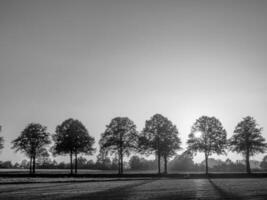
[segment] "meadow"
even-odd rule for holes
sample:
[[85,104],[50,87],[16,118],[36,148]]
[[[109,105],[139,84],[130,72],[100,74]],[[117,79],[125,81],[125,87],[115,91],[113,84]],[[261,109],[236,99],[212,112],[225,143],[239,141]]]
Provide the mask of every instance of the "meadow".
[[56,200],[69,199],[73,200],[77,199],[81,200],[85,199],[96,200],[106,199],[113,200],[113,199],[120,200],[145,199],[149,200],[156,199],[238,199],[267,199],[267,178],[224,179],[186,179],[164,178],[12,178],[0,178],[0,199],[22,199],[27,200],[38,199],[42,200],[51,199],[58,199]]
[[267,199],[267,173],[254,173],[250,175],[243,173],[211,173],[207,178],[203,172],[187,173],[179,172],[171,172],[167,175],[157,176],[156,171],[152,170],[137,171],[131,170],[126,170],[124,175],[117,175],[117,170],[90,170],[80,169],[77,176],[69,176],[69,169],[37,169],[35,176],[30,176],[27,169],[0,169],[0,200],[19,199],[28,200],[39,199],[44,200],[51,199],[64,200],[62,199],[81,200],[85,199],[96,200],[107,199],[111,200],[142,199],[146,199],[150,200],[155,199]]

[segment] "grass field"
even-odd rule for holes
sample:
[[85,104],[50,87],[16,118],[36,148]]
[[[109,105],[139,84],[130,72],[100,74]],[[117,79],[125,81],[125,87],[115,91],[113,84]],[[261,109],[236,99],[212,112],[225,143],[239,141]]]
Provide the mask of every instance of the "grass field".
[[[118,172],[118,170],[98,170],[82,169],[78,169],[78,174],[117,174]],[[67,169],[36,169],[36,173],[39,174],[69,174],[71,170]],[[29,169],[0,169],[0,175],[3,174],[8,173],[13,174],[11,173],[18,174],[27,174],[29,173]],[[154,174],[159,172],[156,170],[124,170],[124,173],[127,174],[135,174],[133,173],[143,174],[147,173],[148,174]],[[182,173],[187,173],[202,174],[206,172],[204,171],[185,171],[187,172],[170,170],[168,172],[169,174]],[[227,173],[225,174],[234,173],[245,173],[245,171],[241,172],[217,172],[220,173]],[[259,173],[267,173],[267,171],[262,171]],[[253,171],[251,172],[258,173],[257,171]],[[212,171],[211,171],[211,173],[217,173]]]
[[[100,174],[98,173],[105,174],[117,174],[118,172],[118,170],[98,170],[82,169],[78,169],[78,174]],[[71,170],[67,169],[36,169],[36,173],[39,174],[69,174]],[[7,173],[25,174],[29,173],[29,169],[0,169],[0,174]],[[157,170],[126,170],[123,172],[128,173],[157,173]]]
[[98,178],[89,179],[87,178],[59,178],[55,179],[47,178],[0,178],[0,199],[21,199],[25,200],[30,199],[55,199],[59,200],[64,199],[70,200],[79,199],[101,200],[102,199],[117,200],[121,199],[126,200],[151,199],[267,199],[267,178],[239,179],[181,179],[159,178],[146,178],[141,179],[119,178]]

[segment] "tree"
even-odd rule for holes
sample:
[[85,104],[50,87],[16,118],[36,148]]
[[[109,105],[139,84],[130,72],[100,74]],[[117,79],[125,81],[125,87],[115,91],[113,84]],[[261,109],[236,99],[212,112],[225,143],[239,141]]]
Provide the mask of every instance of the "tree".
[[178,136],[178,131],[175,125],[173,125],[171,121],[169,121],[167,122],[166,131],[164,137],[162,140],[162,154],[164,161],[164,173],[167,174],[167,166],[168,158],[176,154],[176,151],[181,149],[180,145],[181,143],[180,139]]
[[21,161],[20,166],[20,167],[24,169],[29,168],[30,163],[25,159]]
[[211,154],[215,153],[219,155],[225,153],[225,150],[227,146],[226,133],[226,132],[221,123],[218,119],[214,117],[203,116],[196,120],[196,121],[193,125],[187,142],[188,146],[188,151],[192,153],[203,152],[204,152],[205,156],[205,160],[206,174],[208,174],[208,158]]
[[132,156],[129,161],[129,163],[130,169],[135,170],[139,170],[143,168],[141,161],[141,160],[138,156],[134,155],[136,156]]
[[22,131],[21,135],[14,140],[12,142],[13,146],[11,147],[17,151],[15,152],[20,151],[27,155],[30,159],[30,173],[36,174],[35,173],[36,158],[45,151],[44,147],[49,144],[51,143],[49,136],[50,135],[47,131],[47,128],[37,123],[31,123]]
[[112,119],[109,125],[106,126],[106,129],[104,133],[103,132],[101,136],[100,143],[99,141],[101,151],[112,154],[114,154],[118,155],[118,172],[119,174],[123,174],[123,159],[124,155],[129,156],[131,152],[131,151],[136,150],[137,146],[138,138],[138,134],[136,130],[136,126],[133,121],[132,121],[127,117],[117,117],[113,119]]
[[38,167],[41,168],[45,168],[46,165],[50,162],[51,162],[51,159],[49,158],[50,156],[47,150],[48,149],[43,149],[41,153],[39,155],[36,161]]
[[263,170],[267,170],[267,155],[265,156],[264,157],[260,165],[260,166]]
[[0,161],[0,168],[10,169],[13,168],[12,162],[10,161],[3,161],[5,162]]
[[250,164],[249,160],[251,155],[252,156],[258,153],[264,153],[267,147],[265,140],[261,134],[263,129],[259,127],[254,118],[250,116],[246,116],[248,117],[243,118],[243,120],[237,124],[234,131],[234,135],[229,139],[229,142],[230,150],[234,152],[241,153],[245,156],[246,164],[246,169],[247,173],[251,173]]
[[141,158],[136,155],[135,155],[131,157],[128,163],[129,163],[129,168],[133,170],[152,170],[157,169],[157,166],[155,160],[148,160],[144,158],[141,157]]
[[171,170],[184,171],[189,171],[194,169],[195,165],[193,159],[192,154],[190,154],[190,153],[186,151],[181,154],[182,155],[177,155],[170,163],[170,168]]
[[145,126],[139,138],[139,147],[140,153],[143,153],[148,154],[152,152],[156,153],[156,157],[158,162],[158,172],[160,175],[161,171],[160,166],[161,157],[165,158],[164,159],[164,172],[167,173],[167,161],[169,157],[175,155],[176,151],[180,149],[180,146],[181,142],[178,136],[178,131],[175,125],[165,117],[159,114],[155,114],[155,115],[151,117],[151,119],[146,121]]
[[85,169],[86,168],[87,160],[87,159],[81,156],[77,159],[77,164],[79,167],[80,168]]
[[112,162],[110,158],[109,158],[106,153],[103,149],[101,150],[100,148],[100,151],[98,155],[97,154],[97,159],[95,164],[97,169],[105,170],[107,169],[111,169]]
[[70,118],[66,120],[56,127],[56,134],[53,135],[53,139],[55,143],[56,144],[52,147],[52,151],[54,155],[60,154],[70,154],[70,171],[72,175],[73,173],[73,154],[75,157],[75,174],[77,174],[77,156],[79,153],[83,153],[88,155],[92,155],[95,150],[93,147],[94,142],[95,142],[94,138],[90,136],[87,130],[83,124],[78,120],[75,120]]
[[4,147],[4,144],[3,146],[4,141],[3,137],[0,137],[0,149],[1,151]]
[[[4,143],[3,145],[4,141],[3,137],[0,137],[0,150],[4,148]],[[2,128],[1,124],[0,127],[0,133],[2,129]]]

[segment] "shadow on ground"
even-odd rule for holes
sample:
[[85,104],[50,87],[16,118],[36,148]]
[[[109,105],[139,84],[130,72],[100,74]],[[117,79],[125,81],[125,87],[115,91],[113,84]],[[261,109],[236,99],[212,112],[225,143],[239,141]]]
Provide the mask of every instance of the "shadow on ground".
[[70,197],[69,198],[65,198],[63,199],[72,200],[107,200],[132,200],[132,199],[136,200],[140,199],[153,200],[174,200],[191,199],[195,199],[195,191],[193,190],[189,192],[191,193],[181,191],[177,192],[178,191],[171,191],[171,193],[168,191],[166,192],[167,194],[158,193],[158,190],[161,190],[161,188],[156,188],[156,191],[154,187],[149,193],[144,192],[143,194],[138,191],[135,194],[135,188],[146,184],[149,184],[155,181],[159,181],[161,179],[152,179],[150,180],[144,180],[141,182],[119,187],[93,193],[89,193]]
[[217,185],[210,179],[208,179],[209,182],[217,193],[220,195],[220,199],[229,199],[238,200],[242,200],[245,198],[241,198],[243,197],[236,195],[238,194],[235,194],[232,192],[227,191],[223,189]]
[[[155,181],[158,181],[158,179],[153,179],[155,180],[144,180],[141,182],[119,187],[93,193],[82,194],[77,196],[73,196],[68,198],[64,198],[64,199],[71,200],[88,200],[86,199],[95,200],[105,200],[107,199],[112,200],[117,199],[115,200],[137,199],[156,200],[154,199],[160,200],[158,199],[167,200],[178,200],[187,199],[185,200],[194,199],[204,199],[196,196],[196,191],[198,188],[193,189],[189,192],[181,191],[173,191],[169,192],[166,194],[160,194],[156,196],[153,193],[153,191],[151,191],[152,195],[150,197],[149,194],[144,193],[143,196],[139,194],[139,197],[135,196],[134,189],[136,187],[151,183]],[[219,196],[212,196],[209,198],[214,199],[224,199],[239,200],[243,200],[244,198],[226,190],[221,188],[210,179],[208,179],[209,182],[214,190],[218,195]],[[194,187],[193,184],[192,187]]]
[[29,180],[23,181],[14,181],[10,182],[6,181],[2,181],[1,180],[0,185],[9,185],[26,184],[38,184],[61,183],[79,183],[102,182],[108,182],[123,181],[140,180],[153,180],[156,178],[147,178],[143,177],[145,178],[118,178],[102,179],[104,178],[99,179],[83,180],[84,179],[74,180],[67,180],[67,177],[66,180],[58,181],[27,181]]
[[139,183],[129,184],[131,185],[122,186],[106,190],[92,193],[84,194],[76,196],[73,196],[69,198],[65,198],[63,199],[70,200],[89,200],[87,199],[94,200],[114,200],[112,199],[121,200],[125,200],[129,198],[132,194],[130,194],[131,190],[135,187],[150,183],[157,180],[158,179],[154,179],[150,180],[145,180]]

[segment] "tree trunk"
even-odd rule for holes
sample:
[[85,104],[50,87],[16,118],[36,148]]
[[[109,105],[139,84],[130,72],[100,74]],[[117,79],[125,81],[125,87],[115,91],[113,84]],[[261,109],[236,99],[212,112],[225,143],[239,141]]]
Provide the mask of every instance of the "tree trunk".
[[206,152],[205,155],[205,163],[206,171],[206,175],[208,175],[208,156]]
[[121,174],[121,164],[120,151],[118,151],[118,174]]
[[121,160],[119,155],[118,162],[118,174],[121,174]]
[[120,143],[119,154],[119,158],[120,162],[119,169],[120,169],[119,174],[123,174],[123,147],[122,134],[120,134]]
[[29,166],[30,172],[28,173],[32,174],[32,156],[30,156],[30,161]]
[[167,174],[167,157],[168,156],[164,155],[164,173]]
[[70,153],[70,173],[73,174],[73,169],[72,156],[72,150]]
[[35,165],[36,161],[35,163],[36,159],[35,154],[33,157],[33,164],[32,171],[34,175],[35,173]]
[[160,154],[159,151],[157,155],[158,157],[158,174],[162,173],[161,172],[161,165],[160,158],[161,160],[160,155]]
[[75,174],[77,174],[77,152],[75,152]]
[[247,149],[246,156],[246,170],[249,175],[251,172],[250,164],[249,157],[249,152]]
[[121,153],[121,174],[123,174],[123,155]]
[[159,135],[157,135],[157,145],[158,159],[158,174],[162,173],[161,172],[161,171],[160,167],[161,168],[160,164],[161,166],[160,159],[161,155],[160,154],[160,146]]

